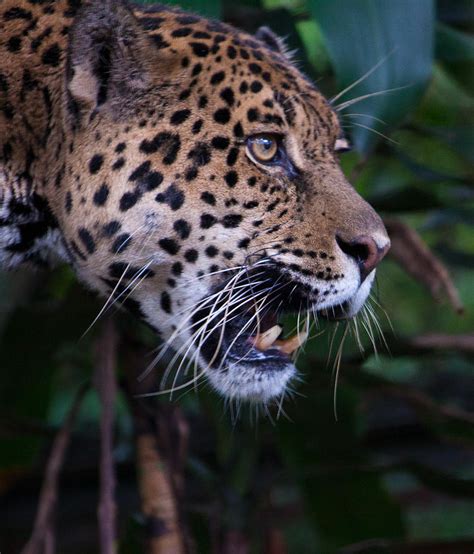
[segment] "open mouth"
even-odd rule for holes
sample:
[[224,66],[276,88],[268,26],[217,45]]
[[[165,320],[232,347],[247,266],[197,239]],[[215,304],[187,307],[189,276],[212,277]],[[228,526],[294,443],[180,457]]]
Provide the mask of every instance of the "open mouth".
[[255,348],[262,352],[266,352],[275,350],[283,356],[291,356],[300,347],[305,343],[308,337],[308,331],[297,331],[294,335],[284,339],[279,338],[283,332],[283,327],[277,323],[266,330],[262,327],[261,331],[252,336],[251,340]]
[[[223,294],[221,301],[198,312],[194,318],[195,326],[204,321],[209,330],[200,346],[200,352],[210,368],[224,371],[230,366],[252,366],[257,372],[282,371],[292,365],[295,354],[308,338],[308,331],[298,329],[290,333],[285,333],[282,321],[286,315],[303,312],[315,302],[314,296],[306,285],[298,284],[290,277],[267,270],[264,278],[260,277],[258,285],[247,275],[253,298],[239,304]],[[219,314],[213,317],[213,313]]]
[[298,331],[290,336],[284,338],[283,326],[279,320],[279,313],[269,310],[260,317],[249,310],[238,317],[226,327],[222,334],[222,345],[223,355],[220,361],[221,366],[223,361],[241,364],[251,364],[264,371],[276,371],[291,363],[293,356],[305,342],[308,337],[307,331]]
[[[279,268],[264,266],[231,279],[220,285],[201,303],[201,307],[192,317],[192,334],[199,338],[196,345],[206,377],[212,386],[225,397],[260,402],[266,402],[285,394],[291,381],[298,374],[294,362],[299,349],[308,338],[308,312],[319,318],[327,320],[347,319],[354,315],[354,301],[358,293],[333,307],[319,291]],[[304,325],[297,325],[296,330],[284,330],[284,322],[292,320],[287,315],[296,315],[299,322],[299,314],[303,315]],[[364,303],[367,291],[363,290],[361,298],[355,303],[357,307]]]

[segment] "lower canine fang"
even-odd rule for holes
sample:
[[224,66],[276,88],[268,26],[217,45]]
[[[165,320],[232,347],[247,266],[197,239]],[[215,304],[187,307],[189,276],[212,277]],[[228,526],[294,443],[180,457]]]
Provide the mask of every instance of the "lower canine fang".
[[275,325],[263,333],[256,335],[253,339],[253,343],[255,347],[259,350],[264,351],[270,348],[275,342],[280,335],[282,331],[282,327],[278,325]]

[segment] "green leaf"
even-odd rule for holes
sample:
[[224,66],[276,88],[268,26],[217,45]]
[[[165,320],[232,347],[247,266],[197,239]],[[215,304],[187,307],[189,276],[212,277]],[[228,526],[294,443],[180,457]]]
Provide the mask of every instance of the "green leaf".
[[[388,128],[377,120],[381,119],[389,125],[399,124],[416,106],[422,95],[431,73],[433,54],[434,30],[434,6],[432,0],[419,0],[412,2],[405,0],[360,0],[356,2],[349,0],[309,0],[310,9],[321,27],[341,91],[365,75],[364,79],[352,89],[337,99],[337,104],[343,107],[345,101],[371,94],[377,94],[348,107],[346,112],[359,114],[353,118],[354,127],[352,135],[355,146],[360,152],[369,152],[381,137],[370,131],[367,126],[385,134]],[[395,88],[401,88],[393,92],[380,93]],[[360,117],[365,113],[369,117]]]
[[443,24],[438,23],[436,30],[436,45],[435,49],[436,53],[436,58],[440,60],[453,61],[463,61],[467,60],[472,61],[474,60],[474,37]]
[[[220,0],[164,0],[163,3],[178,6],[185,10],[191,11],[208,17],[219,18],[221,13],[221,4]],[[142,0],[142,4],[156,4],[156,0]]]
[[[325,46],[324,39],[322,35],[321,30],[317,22],[312,19],[306,19],[308,20],[299,21],[296,26],[304,46],[309,61],[319,75],[326,73],[330,65],[330,61]],[[298,56],[300,56],[300,52],[298,52]]]
[[415,122],[416,127],[435,136],[451,146],[455,151],[467,160],[474,163],[474,135],[470,123],[474,115],[474,98],[468,94],[467,90],[442,67],[435,65],[432,81],[417,111]]
[[467,162],[449,147],[433,137],[425,136],[413,131],[407,130],[401,130],[394,133],[393,137],[397,140],[397,151],[403,158],[422,168],[425,168],[431,172],[436,173],[442,176],[461,179],[472,177],[472,165]]
[[474,100],[457,81],[442,68],[435,64],[431,82],[428,90],[416,113],[416,122],[422,125],[453,126],[465,125],[471,120],[474,113]]
[[263,0],[262,4],[266,9],[270,9],[280,8],[284,7],[290,10],[294,10],[298,9],[301,5],[301,0]]
[[456,152],[468,160],[469,162],[474,163],[474,138],[472,126],[465,125],[467,126],[428,128],[432,135],[440,139],[451,146]]

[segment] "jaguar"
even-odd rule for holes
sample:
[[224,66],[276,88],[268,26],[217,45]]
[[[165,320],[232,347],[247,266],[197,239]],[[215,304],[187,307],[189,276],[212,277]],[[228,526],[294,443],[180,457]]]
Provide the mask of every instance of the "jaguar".
[[228,25],[163,5],[133,5],[117,0],[1,0],[0,13],[0,265],[5,269],[69,264],[81,282],[106,299],[102,313],[117,302],[152,327],[165,346],[155,362],[169,346],[181,361],[177,371],[189,376],[187,383],[205,381],[224,396],[263,403],[283,396],[297,375],[293,356],[307,338],[307,329],[300,327],[289,337],[280,321],[290,312],[328,319],[353,318],[363,306],[369,294],[377,266],[391,245],[382,221],[345,178],[338,157],[348,146],[335,109],[295,64],[281,39],[265,26],[252,36]]

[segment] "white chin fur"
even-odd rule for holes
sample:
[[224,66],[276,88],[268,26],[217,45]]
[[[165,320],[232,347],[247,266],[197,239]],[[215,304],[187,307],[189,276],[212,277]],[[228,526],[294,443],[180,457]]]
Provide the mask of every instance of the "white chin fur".
[[290,380],[296,373],[296,368],[292,363],[288,363],[283,370],[275,371],[263,371],[255,366],[250,366],[246,364],[236,364],[230,363],[225,370],[209,370],[207,373],[207,378],[215,390],[224,396],[231,399],[238,399],[256,402],[266,402],[285,393]]
[[348,301],[346,310],[348,318],[355,316],[363,306],[366,300],[370,293],[371,287],[375,277],[376,271],[375,268],[366,278],[360,286],[357,291],[349,301]]

